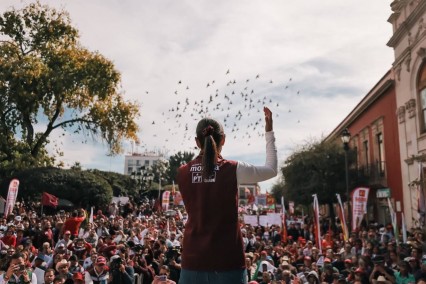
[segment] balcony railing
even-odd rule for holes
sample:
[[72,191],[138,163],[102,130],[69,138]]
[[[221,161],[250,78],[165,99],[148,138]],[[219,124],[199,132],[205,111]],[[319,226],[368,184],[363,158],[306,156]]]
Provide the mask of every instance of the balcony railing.
[[375,161],[377,162],[358,166],[358,174],[364,176],[368,178],[370,184],[374,184],[378,183],[383,184],[386,180],[386,162],[384,161]]

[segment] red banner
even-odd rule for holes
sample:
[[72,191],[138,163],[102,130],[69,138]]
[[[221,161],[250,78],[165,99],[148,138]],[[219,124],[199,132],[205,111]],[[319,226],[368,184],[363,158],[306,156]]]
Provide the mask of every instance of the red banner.
[[42,198],[41,202],[43,206],[57,207],[58,205],[58,198],[55,196],[51,194],[44,192],[43,191]]
[[322,253],[321,236],[320,224],[319,219],[319,206],[318,199],[316,194],[313,195],[314,199],[313,203],[314,215],[314,229],[316,245],[317,245],[319,250],[320,254]]
[[282,234],[281,238],[282,242],[286,244],[288,240],[287,226],[286,221],[286,213],[284,201],[284,197],[282,195],[281,199],[282,213]]

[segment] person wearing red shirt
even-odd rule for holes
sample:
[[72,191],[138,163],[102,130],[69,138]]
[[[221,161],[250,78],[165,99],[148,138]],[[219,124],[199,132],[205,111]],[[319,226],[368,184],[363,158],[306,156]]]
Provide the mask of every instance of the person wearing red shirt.
[[9,228],[6,233],[6,234],[2,239],[2,240],[4,244],[9,246],[10,247],[15,247],[16,245],[16,237],[13,233],[13,231]]
[[68,218],[65,222],[63,226],[62,225],[61,235],[66,231],[70,231],[73,237],[77,237],[78,235],[79,229],[83,221],[85,220],[86,216],[86,212],[84,209],[80,209],[80,211],[75,211],[72,213],[72,217]]

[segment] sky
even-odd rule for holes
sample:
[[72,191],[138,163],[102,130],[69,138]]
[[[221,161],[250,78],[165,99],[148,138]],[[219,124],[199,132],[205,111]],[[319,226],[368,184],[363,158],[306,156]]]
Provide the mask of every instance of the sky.
[[[169,156],[181,151],[196,151],[194,139],[196,123],[202,117],[212,117],[222,122],[227,136],[222,155],[228,159],[240,160],[259,165],[264,164],[265,154],[262,106],[268,106],[273,113],[279,167],[298,145],[326,136],[333,130],[391,67],[394,58],[393,50],[386,45],[392,34],[392,26],[387,21],[391,13],[390,1],[353,0],[293,1],[284,0],[218,1],[160,0],[39,0],[43,4],[68,11],[73,25],[79,30],[81,45],[92,51],[97,51],[114,62],[116,68],[122,75],[121,89],[125,98],[140,104],[139,133],[140,145],[135,145],[130,141],[123,141],[125,153],[112,157],[107,155],[107,147],[100,141],[80,142],[84,139],[79,136],[69,137],[54,133],[53,140],[60,142],[64,155],[61,159],[67,167],[78,161],[85,168],[124,173],[124,155],[133,152],[157,151]],[[1,13],[13,7],[20,8],[32,1],[2,0],[0,6]],[[263,191],[269,190],[279,177],[259,184]]]

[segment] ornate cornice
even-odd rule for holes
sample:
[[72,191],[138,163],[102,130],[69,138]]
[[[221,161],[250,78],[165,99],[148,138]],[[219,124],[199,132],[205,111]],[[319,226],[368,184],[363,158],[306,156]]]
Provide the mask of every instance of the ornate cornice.
[[[396,30],[391,38],[388,42],[387,44],[388,46],[393,48],[400,42],[404,35],[410,31],[410,30],[424,13],[426,9],[426,1],[421,1],[415,9],[406,19]],[[398,11],[391,15],[391,17],[387,20],[390,22],[394,21],[395,16],[392,16],[396,13],[400,13],[400,10],[396,10]]]

